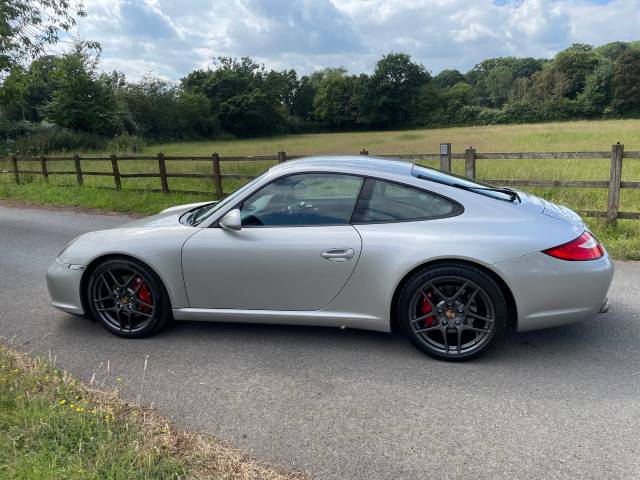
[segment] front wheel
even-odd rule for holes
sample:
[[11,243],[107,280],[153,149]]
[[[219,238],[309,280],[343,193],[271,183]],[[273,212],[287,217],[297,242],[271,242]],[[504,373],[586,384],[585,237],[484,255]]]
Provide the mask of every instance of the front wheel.
[[426,354],[439,359],[451,361],[461,361],[477,357],[493,347],[506,331],[507,317],[506,301],[498,284],[488,275],[481,270],[470,266],[455,264],[442,264],[417,273],[408,280],[401,292],[399,299],[399,319],[401,327],[415,346]]
[[171,319],[171,306],[165,289],[156,274],[145,265],[136,261],[127,259],[111,259],[103,262],[92,271],[88,282],[86,296],[89,308],[94,318],[113,334],[129,338],[138,338],[148,336],[154,333]]

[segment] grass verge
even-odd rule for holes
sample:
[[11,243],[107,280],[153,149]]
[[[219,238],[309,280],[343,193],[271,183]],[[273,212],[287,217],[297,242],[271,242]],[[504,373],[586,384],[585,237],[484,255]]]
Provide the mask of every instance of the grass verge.
[[48,479],[255,479],[290,480],[308,478],[302,474],[283,472],[255,462],[242,453],[202,436],[177,430],[154,411],[124,401],[114,392],[106,392],[90,389],[68,374],[50,366],[47,362],[18,353],[5,345],[0,344],[0,478],[33,480]]
[[198,195],[189,195],[172,193],[168,194],[127,190],[118,191],[86,187],[66,187],[36,183],[18,185],[7,183],[0,183],[0,198],[8,201],[28,203],[40,205],[49,205],[75,207],[105,210],[122,213],[143,214],[154,214],[165,208],[181,204],[206,201],[209,197]]

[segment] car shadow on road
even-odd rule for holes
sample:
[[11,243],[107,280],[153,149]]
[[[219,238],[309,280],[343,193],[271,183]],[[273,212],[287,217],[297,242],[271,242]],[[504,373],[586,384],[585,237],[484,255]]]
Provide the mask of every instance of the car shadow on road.
[[[59,333],[66,336],[79,337],[77,341],[87,341],[87,337],[96,337],[96,345],[102,344],[123,350],[158,349],[169,351],[188,349],[191,353],[232,352],[251,352],[252,356],[284,355],[288,358],[310,358],[327,360],[336,357],[380,362],[389,361],[413,361],[424,359],[424,355],[415,349],[399,331],[391,334],[363,330],[300,326],[184,321],[176,322],[150,338],[131,341],[112,336],[97,324],[67,315],[67,321],[60,322]],[[574,362],[602,356],[611,359],[618,352],[625,350],[625,345],[635,353],[635,340],[631,341],[628,334],[618,329],[603,329],[600,319],[593,319],[581,323],[538,331],[510,334],[500,345],[475,361],[487,364],[541,362],[549,360],[556,362]],[[611,341],[618,345],[616,351],[611,350]]]

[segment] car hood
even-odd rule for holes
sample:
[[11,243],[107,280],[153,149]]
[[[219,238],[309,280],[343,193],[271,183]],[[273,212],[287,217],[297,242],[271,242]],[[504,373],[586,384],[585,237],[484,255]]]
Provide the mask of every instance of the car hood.
[[180,225],[180,217],[186,212],[197,207],[215,203],[211,201],[180,205],[168,208],[158,213],[158,214],[143,218],[115,227],[116,228],[129,228],[152,227],[158,227],[156,228]]
[[545,215],[562,220],[577,226],[585,226],[584,222],[578,214],[572,210],[564,206],[556,204],[534,195],[519,191],[517,192],[521,198],[523,206],[530,209],[536,210]]

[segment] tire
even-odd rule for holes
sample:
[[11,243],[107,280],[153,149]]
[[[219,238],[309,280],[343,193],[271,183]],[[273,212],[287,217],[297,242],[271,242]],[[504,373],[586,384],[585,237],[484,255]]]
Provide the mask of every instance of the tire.
[[503,339],[507,328],[507,309],[505,297],[499,285],[491,277],[481,270],[472,266],[453,263],[442,263],[418,272],[408,279],[400,292],[398,305],[399,323],[402,329],[412,343],[422,352],[437,359],[449,361],[464,361],[480,356],[492,348]]
[[106,260],[98,265],[90,274],[85,294],[90,311],[95,320],[111,333],[124,338],[140,338],[149,336],[155,333],[172,320],[172,312],[168,294],[160,279],[151,269],[142,263],[132,259],[119,258]]

